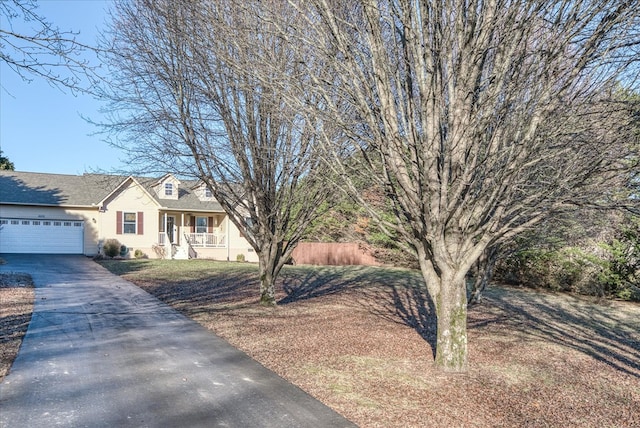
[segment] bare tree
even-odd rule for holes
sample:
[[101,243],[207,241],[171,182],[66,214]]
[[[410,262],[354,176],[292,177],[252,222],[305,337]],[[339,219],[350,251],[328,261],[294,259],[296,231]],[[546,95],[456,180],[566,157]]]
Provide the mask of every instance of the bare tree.
[[[44,79],[54,86],[61,88],[65,87],[74,90],[87,90],[89,86],[83,79],[87,77],[96,79],[95,70],[96,66],[91,64],[84,54],[95,49],[77,40],[78,33],[71,31],[63,31],[38,13],[36,0],[5,0],[0,2],[0,18],[3,22],[0,26],[0,60],[23,79],[30,81],[32,76]],[[21,30],[24,26],[28,26],[29,32]]]
[[[496,262],[509,256],[537,238],[543,241],[553,235],[557,240],[564,229],[574,222],[585,228],[593,227],[597,217],[599,222],[607,216],[607,223],[611,223],[611,218],[619,216],[618,208],[625,208],[637,212],[640,207],[637,200],[631,196],[634,191],[633,166],[637,164],[637,154],[640,147],[637,135],[636,115],[640,105],[636,98],[622,90],[614,90],[603,102],[574,103],[572,107],[560,112],[540,125],[540,134],[549,133],[548,138],[558,145],[573,145],[577,143],[586,146],[596,141],[601,150],[619,150],[620,156],[629,155],[628,164],[619,169],[620,174],[616,177],[615,170],[610,171],[602,182],[599,197],[593,201],[581,199],[579,195],[566,195],[566,201],[572,204],[571,209],[564,207],[560,210],[556,210],[541,221],[545,224],[535,226],[535,231],[531,230],[526,232],[529,238],[523,240],[520,233],[510,239],[501,239],[489,246],[477,261],[473,269],[474,282],[470,283],[468,301],[471,304],[479,303],[483,292],[491,279]],[[588,197],[597,195],[597,184]],[[529,185],[547,185],[530,181]],[[610,153],[609,157],[615,160],[615,153]],[[523,215],[523,223],[529,220]],[[605,212],[615,208],[616,212]],[[535,210],[530,214],[537,215]]]
[[[417,256],[425,282],[436,309],[438,331],[435,364],[447,372],[467,370],[467,301],[465,275],[486,250],[557,213],[583,205],[609,206],[622,203],[614,192],[602,191],[636,166],[638,156],[615,129],[626,126],[617,115],[602,109],[611,98],[617,81],[629,85],[637,54],[640,10],[634,1],[608,1],[394,0],[335,2],[326,0],[290,1],[308,21],[296,30],[296,38],[315,47],[317,56],[323,55],[335,78],[311,77],[315,92],[325,100],[322,110],[309,109],[308,114],[340,125],[349,144],[334,147],[328,163],[351,191],[349,177],[358,173],[384,187],[399,219],[397,230]],[[344,162],[345,153],[360,153],[361,162]],[[590,121],[595,116],[608,118],[610,126],[601,129],[602,120]],[[344,115],[344,104],[350,105],[352,115]]]
[[107,58],[114,71],[109,110],[113,112],[108,128],[116,138],[112,142],[122,147],[147,171],[167,168],[180,174],[197,178],[205,182],[238,228],[242,231],[259,258],[260,296],[262,304],[275,305],[275,279],[309,224],[317,215],[329,188],[324,182],[328,172],[322,169],[316,150],[317,123],[309,121],[297,112],[293,105],[314,102],[297,89],[302,63],[296,56],[300,53],[289,49],[268,18],[277,15],[280,21],[291,16],[288,5],[278,2],[202,1],[142,0],[116,3]]

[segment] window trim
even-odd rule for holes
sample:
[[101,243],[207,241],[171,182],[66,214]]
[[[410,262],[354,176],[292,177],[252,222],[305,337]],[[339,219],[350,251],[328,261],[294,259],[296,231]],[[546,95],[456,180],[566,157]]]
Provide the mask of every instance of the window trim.
[[[122,212],[122,234],[137,234],[138,226],[138,216],[137,212]],[[131,218],[127,219],[128,215]],[[133,226],[133,228],[130,227]]]
[[[121,235],[126,233],[128,235],[132,234],[143,235],[144,233],[144,212],[140,211],[135,212],[131,211],[124,212],[122,211],[116,211],[116,234]],[[125,220],[125,215],[132,215],[128,221],[126,222],[128,227],[129,231],[125,232],[124,228]],[[135,217],[135,232],[131,231],[130,226],[134,223],[131,219]]]
[[[209,223],[208,217],[204,216],[196,216],[195,221],[195,227],[194,229],[195,233],[208,233],[208,229]],[[204,219],[204,226],[198,224],[200,219]],[[204,227],[204,230],[202,231],[201,227]]]
[[166,182],[164,185],[164,195],[167,196],[173,196],[173,192],[174,188],[173,183],[170,182]]

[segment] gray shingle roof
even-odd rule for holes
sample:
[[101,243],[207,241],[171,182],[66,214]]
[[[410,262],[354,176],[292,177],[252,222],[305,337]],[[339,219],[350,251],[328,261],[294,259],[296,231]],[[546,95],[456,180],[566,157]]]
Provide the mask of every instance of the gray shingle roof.
[[[99,174],[70,175],[24,172],[0,170],[0,203],[11,204],[84,207],[98,204],[121,185],[129,177]],[[201,201],[191,188],[198,182],[185,180],[181,180],[178,200],[159,199],[152,187],[158,182],[158,178],[140,177],[134,177],[158,203],[161,207],[179,210],[208,211],[223,211],[221,205],[215,201]]]

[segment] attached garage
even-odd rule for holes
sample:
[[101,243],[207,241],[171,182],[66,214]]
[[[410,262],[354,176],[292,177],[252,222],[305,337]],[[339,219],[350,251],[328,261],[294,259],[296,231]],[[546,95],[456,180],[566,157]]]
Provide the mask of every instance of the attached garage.
[[0,253],[22,253],[45,254],[83,254],[84,222],[75,220],[59,220],[49,219],[45,220],[35,219],[0,218]]

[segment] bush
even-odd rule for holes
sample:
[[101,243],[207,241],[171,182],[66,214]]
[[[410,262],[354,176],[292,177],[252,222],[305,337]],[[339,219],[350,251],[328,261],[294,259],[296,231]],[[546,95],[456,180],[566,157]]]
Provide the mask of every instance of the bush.
[[141,250],[140,249],[136,249],[134,252],[134,257],[137,259],[144,258],[145,256],[144,252]]
[[500,275],[509,281],[535,288],[540,287],[560,291],[578,292],[589,283],[588,277],[593,274],[594,269],[598,270],[596,262],[579,248],[571,247],[554,250],[535,248],[518,251],[500,263],[497,269]]
[[120,252],[121,248],[121,243],[116,239],[109,239],[105,241],[105,242],[102,249],[105,256],[112,258],[117,256]]
[[236,259],[237,262],[244,262],[245,260],[245,255],[241,253],[239,254],[237,254]]
[[551,222],[530,233],[524,234],[505,246],[502,258],[498,260],[495,270],[495,279],[531,287],[540,287],[601,297],[640,301],[640,217],[628,214],[612,213],[606,216],[588,211],[577,217]]
[[496,268],[496,277],[506,281],[533,288],[546,288],[556,291],[569,292],[587,295],[628,300],[640,300],[640,293],[638,273],[640,269],[638,262],[637,242],[625,242],[614,238],[610,243],[602,243],[591,248],[567,247],[556,249],[531,248],[519,250],[499,262]]
[[602,247],[607,253],[607,259],[603,270],[600,275],[599,279],[607,288],[609,294],[623,300],[640,300],[640,251],[640,224],[636,221],[622,230],[620,235],[607,244],[603,244]]

